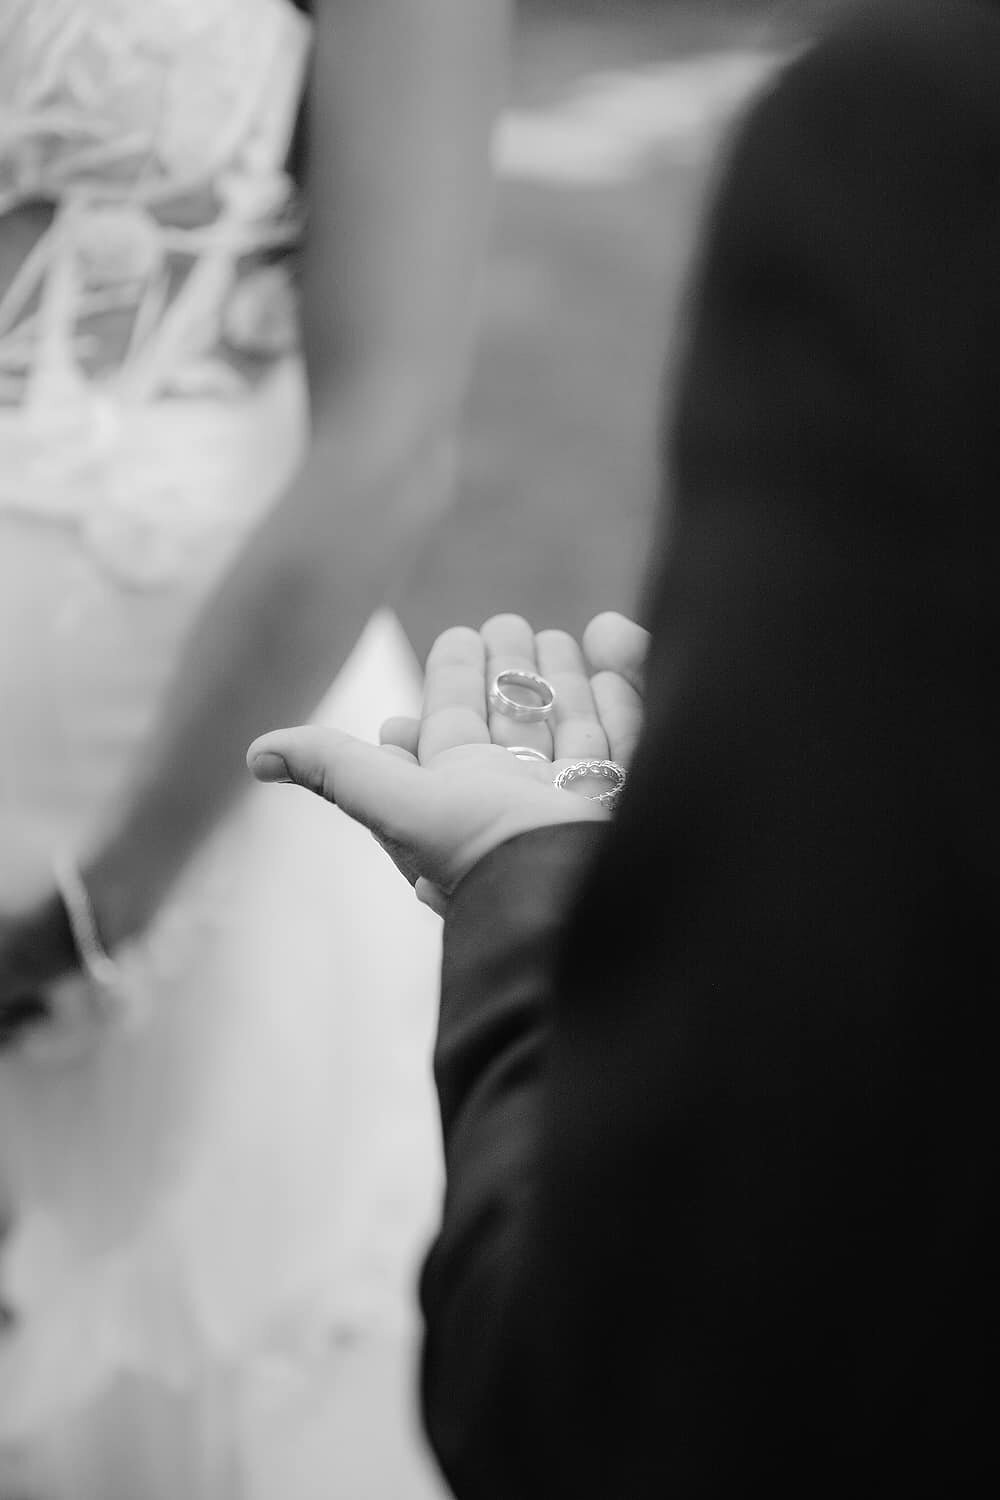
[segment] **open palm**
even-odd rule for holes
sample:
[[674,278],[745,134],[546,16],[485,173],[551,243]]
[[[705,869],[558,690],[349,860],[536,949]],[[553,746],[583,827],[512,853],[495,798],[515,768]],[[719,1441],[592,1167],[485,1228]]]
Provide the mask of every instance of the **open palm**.
[[[584,638],[595,674],[573,639],[561,631],[534,632],[521,617],[506,615],[487,621],[480,632],[458,627],[439,636],[428,658],[421,720],[391,719],[384,727],[380,749],[333,730],[307,726],[271,732],[251,745],[247,762],[259,780],[293,782],[323,796],[369,828],[429,905],[442,912],[457,883],[486,853],[520,832],[569,821],[604,819],[609,815],[599,803],[555,788],[554,775],[578,759],[613,759],[627,765],[641,725],[640,681],[646,634],[619,616],[601,616]],[[550,721],[525,725],[489,708],[488,687],[497,671],[513,668],[541,672],[556,689],[556,705]],[[522,760],[508,751],[519,746],[537,750],[546,760]]]

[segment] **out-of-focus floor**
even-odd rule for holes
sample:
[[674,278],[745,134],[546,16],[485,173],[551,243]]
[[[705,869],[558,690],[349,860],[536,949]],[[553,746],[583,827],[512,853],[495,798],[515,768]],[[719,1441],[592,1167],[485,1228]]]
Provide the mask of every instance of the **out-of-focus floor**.
[[736,112],[773,67],[789,37],[784,27],[721,7],[634,3],[577,5],[537,0],[525,5],[515,63],[512,105],[496,136],[496,159],[500,177],[492,251],[483,289],[480,340],[465,414],[458,504],[430,534],[396,606],[421,657],[438,631],[454,623],[477,625],[490,613],[513,608],[541,627],[559,625],[577,632],[601,608],[634,609],[641,583],[657,485],[656,436],[664,373],[678,349],[678,322],[697,223],[720,146]]

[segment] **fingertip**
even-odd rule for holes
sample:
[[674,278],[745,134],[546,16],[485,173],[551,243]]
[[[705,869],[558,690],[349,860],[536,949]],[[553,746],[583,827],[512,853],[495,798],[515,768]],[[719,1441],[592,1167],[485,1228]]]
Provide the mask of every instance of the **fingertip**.
[[420,731],[420,719],[410,716],[393,716],[383,721],[379,733],[379,741],[383,748],[396,747],[416,756]]
[[573,654],[579,655],[577,643],[571,633],[558,628],[545,628],[536,632],[535,636],[536,650],[540,659],[548,654],[556,654],[564,658]]
[[446,629],[436,637],[429,651],[426,664],[429,669],[439,669],[444,666],[454,664],[466,665],[472,663],[481,664],[483,648],[479,632],[468,626],[454,626]]
[[[288,774],[287,764],[276,742],[277,738],[275,732],[271,731],[257,737],[248,747],[245,758],[247,767],[258,780],[271,781],[285,778]],[[270,774],[277,771],[278,762],[285,768],[278,774]]]
[[650,642],[649,632],[633,620],[616,611],[605,611],[593,618],[583,631],[582,644],[585,656],[592,670],[608,669],[634,677],[641,673]]
[[350,744],[352,737],[332,727],[311,725],[301,725],[269,732],[254,741],[247,751],[247,765],[254,777],[261,782],[290,782],[324,794],[325,772],[332,755]]
[[255,779],[263,783],[290,782],[292,779],[287,762],[276,750],[258,750],[252,757],[248,751],[248,766]]
[[245,756],[245,762],[248,769],[252,770],[254,762],[257,756],[264,747],[268,736],[262,735],[255,738],[248,747]]
[[629,626],[633,623],[619,611],[607,610],[597,614],[589,621],[584,630],[582,640],[586,643],[591,637],[600,640],[604,640],[609,632],[615,634],[621,630],[623,626]]
[[530,624],[525,617],[512,612],[504,612],[492,616],[483,622],[480,628],[480,636],[485,638],[494,635],[506,636],[510,634],[519,635],[526,633],[533,638],[534,633]]

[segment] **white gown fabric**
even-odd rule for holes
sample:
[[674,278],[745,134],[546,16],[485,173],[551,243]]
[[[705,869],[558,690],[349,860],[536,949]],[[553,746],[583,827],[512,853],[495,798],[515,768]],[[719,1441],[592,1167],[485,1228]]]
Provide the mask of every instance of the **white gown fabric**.
[[[50,1500],[420,1500],[439,1493],[417,1435],[413,1391],[413,1273],[436,1210],[439,1172],[430,1065],[439,929],[367,834],[293,788],[257,788],[200,855],[145,939],[126,958],[135,999],[131,1020],[51,1055],[15,1054],[0,1058],[0,1197],[14,1205],[13,1229],[0,1250],[0,1295],[15,1319],[0,1335],[0,1496]],[[274,254],[296,231],[286,162],[309,44],[308,23],[284,0],[0,0],[0,213],[41,199],[53,215],[0,301],[0,909],[23,897],[52,854],[84,848],[115,809],[201,601],[242,538],[294,469],[304,436],[305,402],[287,280]],[[393,616],[376,615],[319,715],[370,737],[386,714],[418,708],[417,667]]]

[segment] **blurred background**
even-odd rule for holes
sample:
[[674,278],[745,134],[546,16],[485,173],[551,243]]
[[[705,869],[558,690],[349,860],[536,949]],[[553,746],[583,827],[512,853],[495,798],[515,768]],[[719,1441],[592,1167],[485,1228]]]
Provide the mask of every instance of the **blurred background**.
[[497,134],[498,192],[492,251],[483,289],[481,334],[462,435],[458,506],[437,524],[395,605],[421,658],[438,631],[457,622],[475,626],[498,609],[522,611],[538,628],[558,625],[576,632],[601,608],[635,608],[656,488],[655,438],[662,390],[668,381],[698,218],[724,138],[740,108],[785,53],[801,42],[832,0],[520,0],[510,108]]
[[[430,532],[394,605],[420,659],[443,628],[460,623],[474,626],[501,609],[523,612],[537,628],[558,625],[577,633],[601,609],[636,611],[658,490],[657,428],[677,352],[697,227],[727,133],[749,99],[835,0],[520,0],[509,104],[496,132],[497,187],[493,237],[482,286],[481,323],[461,432],[457,504]],[[262,822],[272,879],[254,897],[266,965],[251,942],[246,972],[294,993],[287,974],[321,972],[325,1014],[327,974],[337,973],[341,996],[356,993],[355,1024],[335,1061],[362,1097],[369,1077],[359,1047],[371,1044],[398,1118],[389,1120],[386,1152],[420,1154],[423,1094],[411,1105],[393,1068],[425,1090],[431,1011],[410,1011],[403,1026],[376,1002],[400,999],[372,978],[372,956],[386,921],[374,898],[358,931],[359,976],[353,980],[340,929],[326,920],[342,883],[345,907],[365,889],[342,842],[330,839],[328,885],[318,886],[295,841],[281,846]],[[415,1489],[408,1453],[396,1452],[404,1420],[413,1425],[411,1381],[393,1344],[388,1353],[398,1408],[387,1416],[381,1345],[361,1341],[330,1420],[318,1406],[310,1419],[324,1450],[338,1447],[361,1466],[349,1500],[431,1500],[441,1492],[431,1470]],[[370,1247],[373,1286],[423,1208],[424,1177],[416,1171],[396,1197],[393,1177]],[[274,937],[279,900],[267,905],[271,889],[295,907],[292,958]],[[312,905],[298,902],[309,882],[324,911],[319,936],[336,957],[304,941]],[[140,655],[121,697],[143,686],[149,663]],[[350,1104],[365,1127],[384,1093]],[[101,679],[88,655],[85,686],[92,699],[101,693]],[[295,1438],[297,1467],[325,1474]],[[359,1327],[368,1313],[349,1309]],[[261,1493],[285,1493],[284,1482]]]

